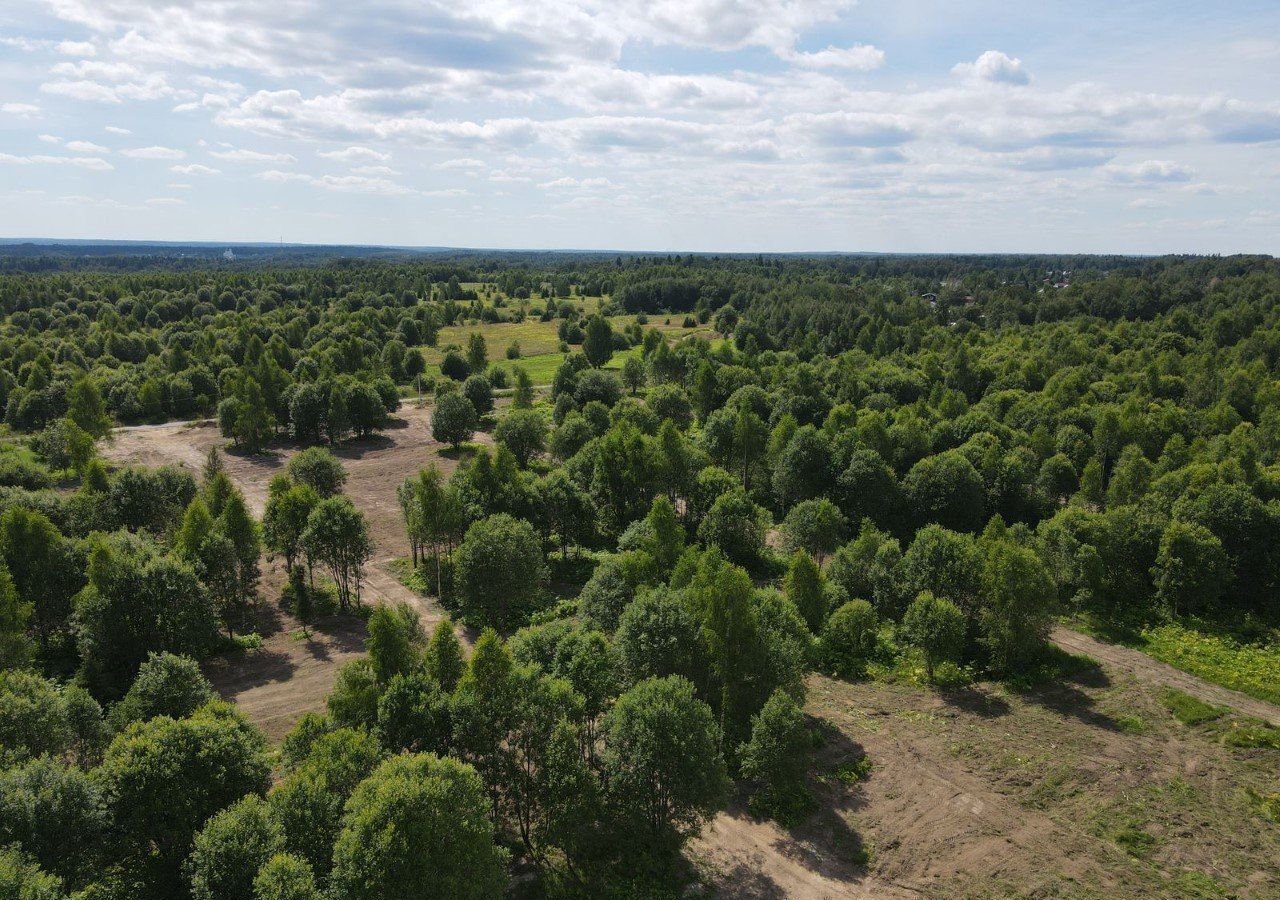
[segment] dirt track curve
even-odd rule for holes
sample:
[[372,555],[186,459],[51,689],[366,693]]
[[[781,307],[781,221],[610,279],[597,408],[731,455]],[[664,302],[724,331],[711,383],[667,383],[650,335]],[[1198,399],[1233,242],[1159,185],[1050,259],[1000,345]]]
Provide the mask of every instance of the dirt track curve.
[[1208,682],[1192,674],[1184,672],[1134,649],[1107,643],[1060,625],[1052,632],[1052,640],[1061,648],[1071,653],[1088,656],[1106,665],[1128,672],[1140,681],[1151,685],[1174,688],[1209,703],[1230,707],[1237,712],[1280,726],[1280,706]]

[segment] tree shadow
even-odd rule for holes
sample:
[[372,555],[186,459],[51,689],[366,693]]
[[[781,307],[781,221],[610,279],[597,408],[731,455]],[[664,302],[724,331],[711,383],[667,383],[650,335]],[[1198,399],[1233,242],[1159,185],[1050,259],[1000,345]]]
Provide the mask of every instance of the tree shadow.
[[744,898],[748,900],[780,900],[787,896],[786,892],[763,871],[741,862],[737,862],[717,878],[718,894],[722,896]]
[[[306,652],[313,658],[323,661],[331,660],[335,651],[342,654],[358,653],[364,650],[366,634],[363,620],[353,616],[332,616],[309,625],[311,636],[304,636]],[[324,635],[325,640],[319,641],[314,638],[316,634]]]
[[997,695],[970,685],[941,687],[938,690],[938,696],[948,705],[983,718],[989,719],[1002,717],[1011,711],[1011,706],[1005,699]]
[[285,451],[293,446],[284,442],[274,442],[267,447],[254,451],[249,451],[243,448],[237,448],[231,445],[225,445],[219,449],[228,456],[268,468],[278,468],[284,464]]
[[1111,679],[1096,661],[1067,653],[1052,647],[1035,678],[1013,683],[1009,686],[1026,700],[1051,710],[1065,717],[1073,717],[1085,724],[1115,732],[1122,730],[1114,718],[1097,710],[1095,698],[1084,689],[1098,690],[1111,686]]
[[334,455],[343,459],[359,459],[368,453],[389,449],[395,445],[394,441],[386,435],[376,433],[362,437],[350,439],[330,448]]
[[221,698],[230,701],[243,691],[266,684],[288,681],[297,669],[297,663],[283,650],[261,648],[253,651],[233,651],[208,660],[204,666],[205,673]]

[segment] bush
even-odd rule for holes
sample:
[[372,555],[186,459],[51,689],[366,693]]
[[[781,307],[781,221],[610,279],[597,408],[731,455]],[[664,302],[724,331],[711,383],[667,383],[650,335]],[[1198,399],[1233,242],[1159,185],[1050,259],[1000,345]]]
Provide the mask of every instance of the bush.
[[877,648],[878,618],[870,603],[860,598],[847,602],[833,612],[828,618],[820,640],[820,654],[829,671],[846,678],[860,677],[865,673],[867,664]]
[[753,814],[771,817],[788,826],[795,824],[813,802],[803,784],[811,742],[800,707],[791,695],[781,689],[774,692],[754,719],[751,738],[741,750],[743,776],[758,783],[750,796],[750,806]]

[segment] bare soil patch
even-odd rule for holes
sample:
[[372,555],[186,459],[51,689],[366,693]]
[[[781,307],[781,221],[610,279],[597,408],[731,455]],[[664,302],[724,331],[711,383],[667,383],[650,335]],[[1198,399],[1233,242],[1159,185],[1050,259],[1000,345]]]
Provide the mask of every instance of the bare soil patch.
[[[992,683],[946,693],[909,684],[848,683],[812,676],[807,713],[835,729],[816,759],[814,785],[819,811],[790,833],[741,813],[720,815],[695,845],[692,855],[713,873],[712,881],[725,897],[1273,897],[1280,894],[1280,828],[1262,816],[1250,800],[1250,792],[1276,792],[1279,752],[1230,749],[1208,735],[1180,725],[1160,703],[1155,686],[1109,664],[1073,680],[1020,693]],[[872,763],[868,776],[850,786],[833,777],[844,760],[865,752]]]
[[[228,655],[206,662],[205,669],[219,695],[238,704],[274,741],[282,737],[305,712],[322,710],[341,664],[363,653],[364,623],[355,616],[334,616],[316,624],[307,640],[300,623],[279,609],[275,602],[284,581],[278,566],[266,564],[260,590],[262,601],[260,630],[266,637],[257,651]],[[333,449],[349,473],[345,491],[367,518],[376,552],[366,571],[361,590],[366,602],[406,602],[417,610],[428,632],[445,614],[439,604],[408,589],[386,567],[390,561],[410,553],[395,490],[403,480],[431,463],[447,474],[457,468],[457,459],[440,453],[442,446],[431,437],[429,410],[406,405],[384,433],[369,438],[349,441]],[[226,449],[226,443],[212,420],[120,429],[102,449],[105,458],[122,465],[178,465],[199,472],[211,447]],[[255,515],[262,516],[270,480],[281,471],[298,448],[282,446],[261,454],[223,453],[227,472],[243,493]],[[489,442],[488,434],[476,433],[477,442]]]

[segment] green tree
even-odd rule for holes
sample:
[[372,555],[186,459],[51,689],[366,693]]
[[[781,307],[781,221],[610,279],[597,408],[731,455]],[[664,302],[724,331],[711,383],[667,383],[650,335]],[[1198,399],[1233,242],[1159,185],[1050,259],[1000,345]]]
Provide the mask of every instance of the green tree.
[[678,675],[700,684],[706,677],[705,649],[699,637],[699,623],[680,596],[663,588],[644,591],[622,611],[613,644],[618,658],[619,675],[629,684],[636,684],[648,678]]
[[756,783],[749,802],[754,812],[775,818],[784,824],[793,823],[811,803],[804,781],[812,742],[800,707],[789,692],[779,689],[774,692],[753,720],[750,740],[743,745],[741,752],[741,769],[744,777]]
[[644,361],[640,356],[630,355],[624,360],[621,371],[622,382],[633,395],[637,394],[646,384],[646,369]]
[[437,398],[432,416],[432,431],[434,439],[440,442],[450,444],[456,451],[464,441],[470,440],[475,430],[477,422],[477,412],[470,400],[458,393],[450,393]]
[[1234,575],[1222,543],[1211,531],[1200,525],[1174,519],[1169,523],[1160,540],[1159,551],[1151,571],[1157,598],[1173,615],[1194,614],[1214,609]]
[[286,475],[294,484],[308,486],[322,499],[333,497],[341,492],[347,479],[347,473],[342,463],[327,449],[320,447],[309,447],[294,455],[286,467]]
[[67,415],[77,426],[95,438],[102,438],[111,432],[112,421],[108,413],[97,383],[89,376],[85,375],[76,380],[70,388],[67,395],[68,411]]
[[192,900],[241,900],[252,896],[257,873],[282,847],[283,837],[280,827],[271,817],[269,805],[261,796],[251,794],[209,818],[196,835],[186,867],[189,874]]
[[293,484],[284,475],[279,475],[271,480],[262,523],[263,540],[268,550],[282,557],[287,571],[291,571],[302,549],[301,543],[310,513],[321,500],[320,495],[308,484]]
[[623,693],[605,718],[603,728],[605,747],[601,763],[610,812],[617,817],[618,839],[633,852],[660,858],[672,854],[713,814],[727,794],[728,780],[720,748],[720,734],[711,709],[695,697],[693,685],[682,677],[648,678]]
[[314,873],[306,861],[290,853],[276,853],[258,871],[253,882],[253,900],[319,900],[322,896],[316,885]]
[[386,687],[378,701],[376,730],[380,741],[384,747],[394,751],[448,753],[452,740],[449,699],[434,678],[420,673],[410,672],[395,675],[387,682]]
[[408,604],[400,603],[394,606],[383,604],[376,606],[369,616],[366,646],[375,678],[379,684],[386,685],[394,676],[408,673],[418,666],[420,659],[420,646],[425,641],[417,614]]
[[497,846],[482,783],[472,768],[456,760],[427,754],[394,757],[381,765],[351,796],[341,833],[334,848],[333,892],[344,900],[409,900],[422,897],[501,898],[506,882],[507,853]]
[[177,719],[188,717],[215,697],[212,687],[192,658],[167,652],[151,653],[143,664],[125,696],[111,709],[110,718],[117,729],[122,729],[135,722],[142,722],[162,715]]
[[983,606],[979,621],[981,642],[993,667],[1000,671],[1011,672],[1039,657],[1047,646],[1054,596],[1054,585],[1043,563],[1031,550],[999,540],[987,552],[982,575]]
[[977,531],[986,520],[985,509],[986,488],[980,475],[968,459],[956,452],[947,452],[924,458],[914,465],[903,480],[902,485],[907,501],[919,524],[935,523],[957,531]]
[[821,639],[821,655],[828,669],[845,678],[861,677],[865,673],[866,665],[877,646],[878,618],[870,603],[860,598],[845,603],[830,614],[823,629]]
[[939,662],[957,659],[964,646],[966,627],[966,619],[960,608],[946,598],[940,598],[927,591],[922,591],[907,608],[902,621],[902,632],[907,642],[919,649],[925,660],[927,679],[933,680],[936,667]]
[[722,551],[727,558],[737,565],[753,568],[758,564],[764,547],[767,513],[750,499],[742,489],[736,489],[717,498],[698,527],[698,536],[703,542]]
[[216,637],[216,615],[208,594],[189,567],[169,557],[159,555],[145,544],[98,537],[93,540],[89,553],[88,584],[77,597],[75,618],[82,674],[89,688],[105,698],[122,696],[149,652],[166,650],[199,658],[207,652]]
[[49,756],[43,756],[0,772],[0,846],[19,845],[45,870],[65,880],[69,887],[80,887],[93,878],[100,864],[108,823],[99,790],[93,778],[81,769]]
[[0,896],[15,898],[15,900],[63,900],[66,896],[61,879],[43,870],[16,845],[0,849]]
[[354,507],[346,497],[339,496],[320,501],[309,515],[307,526],[302,536],[302,546],[310,561],[318,562],[324,567],[337,585],[340,604],[344,611],[360,603],[360,590],[364,565],[372,555],[373,547],[364,515]]
[[[72,610],[72,597],[83,585],[83,565],[75,548],[43,513],[13,505],[0,518],[0,553],[16,590],[19,604],[29,608],[33,614],[31,624],[42,645],[56,632],[64,627]],[[15,608],[6,602],[8,608],[12,617]],[[0,621],[8,618],[0,611]]]
[[424,655],[424,669],[442,688],[445,692],[452,692],[461,678],[465,669],[461,645],[455,633],[452,621],[446,615],[436,624]]
[[341,829],[343,810],[347,800],[358,784],[372,772],[382,760],[383,754],[375,738],[363,731],[341,728],[316,737],[307,753],[284,780],[273,789],[268,797],[273,820],[279,824],[287,851],[305,861],[321,881],[327,877],[332,865],[334,844]]
[[541,602],[541,588],[547,577],[540,541],[529,523],[505,514],[497,514],[475,523],[469,529],[454,556],[455,575],[462,610],[468,621],[479,627],[492,626],[504,631],[518,627]]
[[811,633],[820,634],[826,621],[828,594],[822,572],[811,556],[803,550],[797,550],[792,556],[784,582],[785,593],[805,621]]
[[494,399],[491,381],[486,376],[479,374],[472,374],[463,384],[461,393],[472,405],[478,415],[483,417],[494,410]]
[[95,777],[100,786],[116,837],[115,858],[145,889],[144,896],[162,898],[179,896],[184,890],[181,868],[198,830],[210,816],[249,794],[263,794],[267,787],[269,772],[264,738],[237,711],[227,705],[214,701],[189,718],[178,720],[163,716],[133,726],[113,740]]
[[20,598],[7,569],[0,564],[0,670],[23,667],[30,661],[32,648],[27,637],[27,626],[31,616],[31,604],[25,602]]
[[484,336],[476,331],[469,334],[466,360],[470,373],[477,374],[484,372],[488,365],[487,348]]
[[843,543],[846,525],[845,519],[834,503],[824,497],[816,499],[802,501],[791,508],[782,524],[782,530],[786,537],[789,547],[794,550],[803,550],[815,556],[820,566],[825,557],[833,552]]
[[526,467],[531,459],[545,450],[548,431],[546,420],[542,413],[531,409],[514,409],[500,421],[494,433],[495,439],[508,447],[521,467]]
[[589,363],[596,368],[603,366],[612,358],[614,337],[612,329],[608,321],[604,316],[597,314],[589,318],[586,326],[582,349]]
[[515,370],[514,379],[515,383],[512,404],[514,409],[528,409],[533,406],[534,396],[534,385],[531,377],[525,367],[519,365]]
[[780,506],[785,509],[801,501],[821,497],[830,490],[834,475],[830,442],[825,433],[811,426],[804,426],[796,430],[774,462],[773,475],[774,494]]

